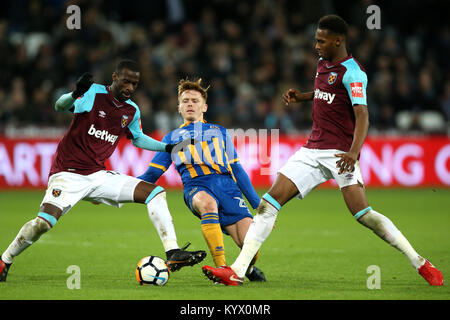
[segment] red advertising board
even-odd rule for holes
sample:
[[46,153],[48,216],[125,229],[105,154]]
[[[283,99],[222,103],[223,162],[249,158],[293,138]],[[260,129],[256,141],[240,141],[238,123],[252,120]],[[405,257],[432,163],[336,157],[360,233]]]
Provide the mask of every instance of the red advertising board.
[[[361,153],[360,164],[364,181],[366,186],[389,187],[420,187],[425,186],[450,187],[450,138],[446,137],[368,137]],[[59,139],[12,139],[0,137],[0,189],[19,188],[46,188],[48,174]],[[243,139],[235,138],[235,144],[242,164],[249,175],[255,187],[269,187],[275,178],[277,170],[305,143],[307,137],[269,136],[265,140],[260,137],[252,139]],[[116,151],[106,163],[108,169],[135,176],[142,174],[146,169],[153,156],[154,152],[139,149],[133,146],[129,140],[122,139]],[[165,187],[181,187],[181,181],[173,165],[160,179],[157,183]],[[331,180],[327,185],[334,185]]]

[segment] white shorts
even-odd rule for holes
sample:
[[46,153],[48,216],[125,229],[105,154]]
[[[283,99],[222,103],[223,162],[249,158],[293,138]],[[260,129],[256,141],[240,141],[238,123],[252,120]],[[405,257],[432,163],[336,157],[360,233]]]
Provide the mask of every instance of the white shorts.
[[332,149],[320,150],[322,149],[310,149],[303,147],[289,158],[285,165],[280,168],[278,172],[290,179],[296,186],[299,191],[298,198],[302,199],[314,188],[330,179],[335,179],[340,188],[355,184],[359,184],[363,185],[363,181],[358,160],[355,164],[354,171],[350,173],[346,172],[342,174],[338,174],[338,169],[335,164],[340,158],[333,155],[337,153],[344,153],[343,151]]
[[53,205],[61,209],[63,214],[67,213],[73,206],[81,200],[93,201],[113,206],[120,207],[123,202],[134,202],[134,191],[137,184],[143,180],[113,171],[102,170],[88,175],[83,175],[67,172],[61,172],[54,174],[49,178],[48,185],[44,198],[41,204],[48,203]]

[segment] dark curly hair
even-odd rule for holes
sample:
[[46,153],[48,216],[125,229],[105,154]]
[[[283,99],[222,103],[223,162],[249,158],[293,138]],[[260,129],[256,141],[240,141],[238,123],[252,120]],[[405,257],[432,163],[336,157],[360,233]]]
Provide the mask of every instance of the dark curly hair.
[[345,36],[347,35],[348,27],[347,23],[339,16],[337,15],[328,15],[321,17],[318,23],[318,28],[324,30],[328,30],[333,33],[340,34]]
[[119,62],[116,67],[116,73],[120,73],[123,69],[127,69],[133,72],[140,72],[140,70],[139,66],[135,61],[127,59],[124,59]]

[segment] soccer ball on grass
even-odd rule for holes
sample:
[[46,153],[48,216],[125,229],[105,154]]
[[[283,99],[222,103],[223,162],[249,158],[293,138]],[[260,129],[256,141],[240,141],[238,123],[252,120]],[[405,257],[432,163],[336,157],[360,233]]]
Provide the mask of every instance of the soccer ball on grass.
[[160,286],[164,285],[168,282],[169,278],[169,271],[168,267],[163,259],[159,257],[155,256],[148,256],[141,259],[138,263],[135,272],[137,281],[141,285],[155,285]]

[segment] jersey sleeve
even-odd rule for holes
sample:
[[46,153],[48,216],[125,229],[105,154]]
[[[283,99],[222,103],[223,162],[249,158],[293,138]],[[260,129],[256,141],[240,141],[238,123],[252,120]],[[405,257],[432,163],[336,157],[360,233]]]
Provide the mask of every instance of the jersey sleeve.
[[[172,159],[170,153],[164,152],[157,152],[151,161],[145,173],[137,177],[140,179],[148,182],[155,183],[160,177],[169,168],[172,163]],[[165,144],[170,142],[167,134],[162,140]]]
[[347,69],[342,79],[342,82],[346,89],[348,93],[352,105],[360,104],[361,105],[367,105],[367,97],[366,93],[367,83],[367,77],[366,73],[359,68],[355,67],[352,67]]
[[231,165],[236,181],[236,183],[241,191],[249,202],[253,209],[256,209],[259,205],[260,199],[254,188],[248,175],[240,163],[238,162],[231,164]]
[[140,111],[137,105],[133,103],[131,104],[136,108],[136,112],[132,120],[128,125],[128,129],[127,138],[130,139],[137,139],[143,136],[144,134],[142,130],[141,120],[140,115]]
[[92,84],[88,91],[85,92],[82,96],[77,98],[73,104],[73,108],[69,110],[74,113],[78,113],[89,112],[92,110],[94,103],[96,94],[99,93],[108,93],[103,85],[96,84]]
[[252,207],[252,208],[256,209],[259,205],[260,199],[253,186],[251,182],[249,177],[243,168],[239,161],[239,158],[230,135],[226,130],[225,139],[225,151],[227,155],[228,159],[230,165],[238,187],[247,199]]

